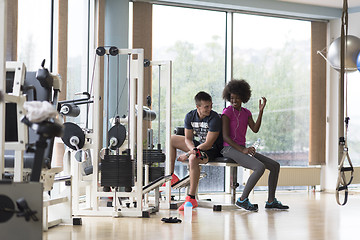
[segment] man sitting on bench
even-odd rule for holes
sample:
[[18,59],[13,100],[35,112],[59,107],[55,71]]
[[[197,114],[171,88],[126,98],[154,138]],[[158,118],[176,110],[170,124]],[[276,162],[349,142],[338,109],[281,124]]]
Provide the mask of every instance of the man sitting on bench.
[[176,154],[176,150],[179,149],[185,152],[176,160],[183,162],[189,159],[190,183],[189,193],[186,197],[184,204],[181,205],[178,210],[183,211],[186,202],[191,202],[194,208],[198,206],[198,204],[195,198],[200,175],[200,168],[199,164],[206,164],[210,160],[214,159],[217,157],[221,156],[220,152],[222,148],[222,139],[220,135],[221,127],[221,119],[218,113],[212,110],[212,97],[207,93],[202,91],[197,93],[195,97],[196,109],[193,110],[186,114],[184,122],[184,130],[185,136],[176,135],[172,135],[171,140],[170,157],[171,163],[172,185],[180,180],[178,178],[174,173]]

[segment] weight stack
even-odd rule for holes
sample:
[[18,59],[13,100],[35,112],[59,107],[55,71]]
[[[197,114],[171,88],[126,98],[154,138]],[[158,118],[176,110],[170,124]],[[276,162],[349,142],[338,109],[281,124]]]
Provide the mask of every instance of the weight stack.
[[[154,181],[160,177],[164,176],[165,174],[165,168],[163,167],[155,167],[151,166],[150,168],[149,166],[149,181],[150,183]],[[145,179],[145,169],[143,171],[143,179]],[[143,184],[145,184],[145,180],[144,180]]]
[[154,149],[144,149],[143,152],[143,163],[146,164],[150,164],[154,163],[165,162],[165,160],[166,158],[164,153],[162,153],[162,150]]
[[101,165],[101,186],[120,187],[130,187],[134,186],[133,166],[133,162],[129,155],[105,155]]

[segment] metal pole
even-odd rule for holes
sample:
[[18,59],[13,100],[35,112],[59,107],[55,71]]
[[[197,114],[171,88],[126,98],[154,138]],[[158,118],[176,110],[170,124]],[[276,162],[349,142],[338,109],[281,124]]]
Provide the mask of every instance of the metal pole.
[[109,84],[109,68],[110,68],[109,64],[110,64],[109,60],[110,56],[108,54],[107,56],[107,74],[106,89],[107,93],[106,100],[107,98],[106,105],[106,119],[105,117],[106,123],[106,149],[109,145],[108,132],[109,116]]
[[130,85],[131,87],[130,81],[131,83],[130,79],[131,67],[130,60],[131,54],[128,54],[128,58],[127,62],[128,66],[128,97],[128,150],[130,154],[130,108],[131,100],[130,98],[131,94],[131,90]]
[[158,92],[159,90],[158,95],[158,143],[157,147],[158,145],[158,150],[162,149],[161,148],[160,135],[160,116],[161,116],[160,114],[161,110],[160,105],[161,101],[160,96],[161,98],[161,91],[160,93],[161,89],[160,85],[161,83],[161,65],[157,66],[159,67],[159,73],[158,88]]
[[[5,63],[6,38],[6,23],[7,15],[6,11],[7,7],[7,1],[5,0],[0,0],[0,56],[0,92],[5,93],[6,86],[5,85],[6,70]],[[2,178],[2,176],[4,172],[4,159],[5,137],[5,104],[4,102],[0,102],[0,124],[1,122],[0,129],[0,181]]]

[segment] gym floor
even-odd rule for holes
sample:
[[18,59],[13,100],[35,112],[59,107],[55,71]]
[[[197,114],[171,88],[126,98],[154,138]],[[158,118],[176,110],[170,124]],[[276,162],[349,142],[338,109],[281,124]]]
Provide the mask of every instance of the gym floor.
[[[265,210],[264,206],[267,196],[267,192],[257,191],[250,196],[251,203],[259,203],[259,212],[248,212],[242,209],[224,210],[216,212],[209,208],[200,207],[193,210],[193,223],[164,223],[160,220],[164,217],[175,217],[183,219],[183,214],[175,210],[161,210],[157,213],[152,214],[150,218],[135,218],[123,217],[119,218],[105,217],[82,217],[82,226],[61,225],[52,228],[43,234],[43,240],[64,240],[68,239],[77,240],[84,239],[88,240],[93,239],[130,239],[134,240],[147,239],[164,239],[168,240],[183,239],[223,239],[228,240],[232,239],[289,240],[338,240],[342,239],[347,240],[360,238],[360,193],[350,193],[348,203],[344,206],[339,206],[336,202],[334,193],[328,193],[308,191],[291,191],[277,192],[278,200],[291,207],[288,211]],[[230,202],[230,195],[214,194],[212,195],[199,195],[200,199],[210,198],[214,201]]]

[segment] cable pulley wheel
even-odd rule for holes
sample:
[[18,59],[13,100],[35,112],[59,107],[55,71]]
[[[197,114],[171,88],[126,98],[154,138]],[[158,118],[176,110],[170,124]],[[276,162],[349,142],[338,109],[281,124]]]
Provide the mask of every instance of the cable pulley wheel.
[[119,123],[120,124],[116,124],[109,130],[108,134],[109,142],[111,138],[116,138],[117,140],[117,144],[113,146],[110,146],[111,151],[112,150],[116,150],[116,149],[121,147],[124,142],[126,138],[126,129],[123,125]]
[[62,141],[63,141],[65,145],[74,150],[77,150],[77,148],[71,144],[70,139],[74,136],[78,137],[79,141],[78,146],[79,149],[83,148],[83,147],[85,143],[85,135],[83,131],[77,124],[71,122],[68,122],[64,123],[64,133],[62,137]]
[[104,47],[98,47],[96,50],[96,54],[99,56],[104,56],[106,52],[106,51]]
[[118,48],[113,46],[114,47],[110,47],[109,51],[110,55],[115,56],[119,54],[119,49]]

